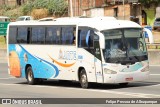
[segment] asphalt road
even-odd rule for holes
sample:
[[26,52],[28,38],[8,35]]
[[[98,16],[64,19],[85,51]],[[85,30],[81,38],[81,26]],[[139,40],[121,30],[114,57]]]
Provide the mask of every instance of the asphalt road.
[[[150,70],[151,72],[150,77],[148,80],[141,82],[130,83],[127,87],[122,87],[116,84],[107,84],[103,85],[99,84],[93,84],[92,88],[88,89],[83,89],[81,88],[79,83],[73,82],[62,82],[50,80],[48,81],[44,81],[42,84],[38,85],[28,85],[26,81],[26,79],[15,78],[9,75],[8,76],[7,68],[7,64],[5,63],[0,63],[0,98],[160,98],[160,66],[150,66]],[[46,105],[49,106],[57,106],[61,107],[68,106],[68,107],[75,106],[82,107],[80,106],[86,107],[84,106],[90,107],[90,105],[84,104],[83,105],[77,104],[67,105],[61,104],[57,104],[59,105]],[[99,104],[101,105],[96,104],[92,104],[92,107],[102,106],[107,107],[109,106],[114,107],[118,105],[113,105]],[[135,107],[136,106],[144,106],[139,104],[133,105],[125,105],[121,104],[117,106],[127,106],[125,107],[131,106]],[[16,107],[18,105],[0,105],[0,107],[5,107],[12,106]],[[155,104],[156,105],[144,105],[149,107],[152,106],[160,106]],[[31,105],[29,106],[33,106],[35,105]]]

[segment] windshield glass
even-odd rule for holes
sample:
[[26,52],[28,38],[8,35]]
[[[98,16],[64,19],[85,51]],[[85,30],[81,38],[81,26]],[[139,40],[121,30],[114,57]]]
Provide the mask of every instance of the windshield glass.
[[24,21],[25,17],[20,17],[16,20],[19,21]]
[[103,51],[104,57],[106,62],[109,63],[118,63],[125,64],[132,63],[130,64],[137,62],[145,60],[147,60],[147,53],[145,41],[144,41],[142,29],[132,28],[128,28],[124,29],[120,29],[106,30],[102,31],[105,37],[105,49]]

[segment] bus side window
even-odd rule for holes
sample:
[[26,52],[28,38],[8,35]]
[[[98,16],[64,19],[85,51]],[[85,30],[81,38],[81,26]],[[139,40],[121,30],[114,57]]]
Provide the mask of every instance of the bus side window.
[[9,27],[9,44],[15,44],[16,42],[17,31],[17,27]]
[[31,40],[33,44],[44,44],[45,42],[45,27],[33,27],[32,30],[32,35]]
[[56,32],[56,40],[53,42],[56,44],[61,44],[61,28],[59,27],[57,28],[55,34]]
[[74,40],[74,27],[70,26],[68,27],[62,27],[62,44],[70,45],[73,44]]
[[86,28],[82,28],[84,29],[79,29],[78,32],[78,41],[79,39],[78,43],[78,47],[89,48],[93,47],[93,41],[94,35],[94,31]]
[[93,47],[93,43],[94,35],[95,35],[93,30],[90,30],[90,33],[88,43],[88,47]]
[[28,28],[26,27],[18,27],[18,32],[17,39],[17,43],[27,43],[27,38]]
[[54,35],[53,34],[54,28],[52,27],[47,27],[46,35],[46,39],[45,40],[46,44],[53,44],[54,39]]

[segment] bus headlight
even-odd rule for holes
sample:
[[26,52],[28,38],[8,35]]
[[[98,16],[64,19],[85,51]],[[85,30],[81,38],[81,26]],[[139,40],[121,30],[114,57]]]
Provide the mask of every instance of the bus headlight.
[[141,70],[141,72],[145,72],[149,71],[149,66],[147,65],[146,67]]
[[106,68],[104,68],[104,73],[107,74],[117,74],[117,72],[115,71],[110,70]]

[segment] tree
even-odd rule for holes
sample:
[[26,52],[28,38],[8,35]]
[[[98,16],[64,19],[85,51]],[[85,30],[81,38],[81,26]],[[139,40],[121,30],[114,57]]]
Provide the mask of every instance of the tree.
[[143,4],[146,8],[149,8],[151,5],[152,4],[156,6],[160,3],[160,0],[139,0],[139,2]]
[[21,5],[21,0],[16,0],[17,5]]
[[29,2],[24,5],[22,9],[23,14],[25,15],[32,11],[34,9],[47,9],[49,13],[49,15],[58,16],[62,16],[68,13],[68,5],[66,1],[67,0],[35,0],[33,1],[29,0]]

